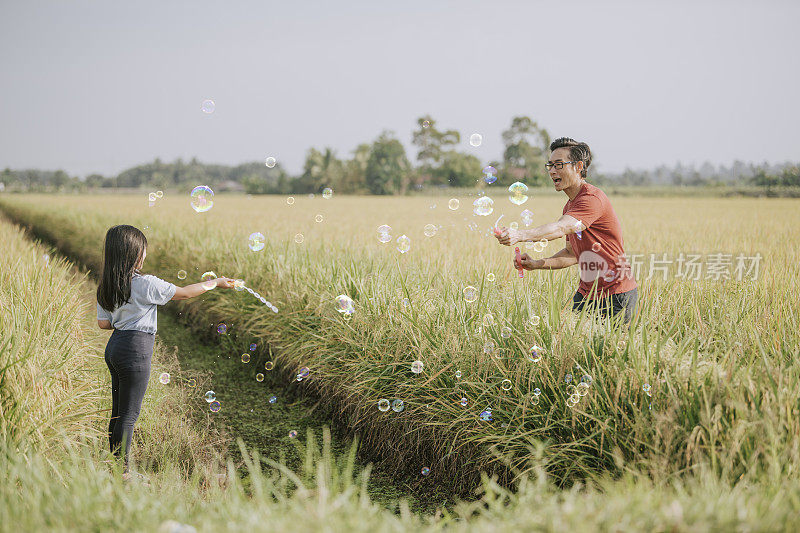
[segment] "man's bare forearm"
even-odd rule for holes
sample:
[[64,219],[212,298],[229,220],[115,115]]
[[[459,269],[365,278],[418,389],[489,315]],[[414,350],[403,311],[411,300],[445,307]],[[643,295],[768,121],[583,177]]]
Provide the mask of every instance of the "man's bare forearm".
[[545,239],[549,241],[561,238],[565,236],[564,230],[560,224],[556,223],[549,223],[530,229],[520,230],[521,237],[521,241],[528,242],[533,242]]
[[570,251],[564,248],[552,256],[544,259],[539,259],[536,264],[536,269],[550,270],[561,269],[577,264],[578,260]]

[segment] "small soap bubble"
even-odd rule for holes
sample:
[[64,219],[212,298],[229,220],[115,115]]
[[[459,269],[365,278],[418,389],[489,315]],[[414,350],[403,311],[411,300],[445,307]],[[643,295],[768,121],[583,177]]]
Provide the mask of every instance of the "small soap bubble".
[[642,387],[642,388],[644,392],[649,394],[651,390],[651,387],[649,383],[645,383]]
[[165,372],[162,372],[159,377],[159,381],[161,384],[165,384],[165,385],[170,383],[171,377],[169,373]]
[[473,214],[480,216],[486,216],[490,215],[493,211],[493,200],[487,196],[483,196],[476,199],[473,203]]
[[265,368],[267,371],[271,371],[274,367],[274,362],[272,361],[266,361],[265,364]]
[[194,378],[190,378],[186,381],[186,385],[190,388],[195,388],[196,386],[196,381]]
[[530,322],[533,327],[538,326],[540,322],[540,317],[537,315],[532,315],[530,318]]
[[401,254],[405,254],[409,251],[411,246],[411,242],[410,238],[405,235],[401,235],[397,240],[397,249]]
[[287,197],[286,201],[288,205],[293,205],[295,202],[295,198],[291,196]]
[[209,409],[213,412],[215,413],[220,411],[221,407],[221,406],[220,402],[215,400],[209,403]]
[[216,283],[217,275],[212,271],[206,271],[201,276],[202,286],[207,290],[211,290],[216,288],[217,282]]
[[327,200],[331,198],[333,194],[333,190],[330,188],[324,188],[322,192],[322,197]]
[[522,221],[525,226],[529,226],[532,224],[533,220],[533,212],[527,209],[524,209],[520,215],[520,217]]
[[512,332],[511,328],[506,326],[501,329],[501,336],[506,339],[510,338]]
[[404,404],[403,400],[399,399],[396,399],[392,402],[391,407],[394,412],[402,412],[404,409]]
[[454,211],[458,209],[460,204],[459,200],[455,198],[453,198],[449,200],[448,205],[449,209]]
[[265,377],[263,373],[257,373],[255,377],[257,382],[263,382],[264,378]]
[[209,114],[213,113],[215,109],[215,102],[210,99],[206,99],[202,101],[201,105],[201,109],[203,113]]
[[521,205],[525,203],[528,199],[528,186],[523,183],[519,182],[515,182],[508,188],[509,194],[510,192],[509,200],[516,205]]
[[592,246],[592,248],[591,248],[593,252],[600,252],[602,248],[601,244],[599,242],[595,242]]
[[483,320],[483,325],[486,327],[494,326],[495,322],[494,316],[490,313],[488,313],[484,315]]
[[538,388],[534,388],[533,393],[534,396],[540,396],[541,392],[541,390],[537,387]]
[[532,405],[538,405],[538,404],[540,400],[540,396],[535,394],[534,394],[530,396],[529,400]]
[[495,276],[494,273],[491,273],[491,272],[487,274],[487,281],[492,282],[496,281],[495,280]]
[[425,128],[429,128],[431,124],[432,123],[428,120],[424,120],[422,123],[422,127]]
[[234,290],[240,292],[246,289],[246,288],[244,280],[240,279],[236,279],[235,281],[234,279]]
[[277,402],[277,398],[275,395],[271,395],[268,399],[268,402],[271,404],[273,404]]
[[463,293],[464,299],[467,303],[472,303],[476,301],[478,297],[478,290],[472,286],[468,286],[463,289]]
[[584,396],[588,394],[589,386],[586,382],[582,382],[577,385],[577,391],[580,396]]
[[423,467],[421,470],[421,474],[424,476],[428,476],[430,473],[430,468],[428,467]]
[[150,203],[154,203],[157,199],[156,195],[154,192],[150,192],[148,195],[148,200]]
[[424,227],[424,235],[427,237],[433,237],[437,233],[437,229],[436,225],[432,224],[426,224]]
[[572,374],[571,373],[567,373],[565,376],[565,383],[569,384],[570,383],[572,382],[573,378]]
[[403,307],[408,307],[410,304],[410,302],[408,298],[403,298],[402,303]]
[[390,403],[388,399],[380,399],[378,402],[378,407],[379,411],[384,412],[388,411],[391,407]]
[[480,146],[482,142],[482,137],[483,136],[478,133],[474,133],[470,135],[469,142],[471,146],[476,147]]
[[304,242],[304,235],[301,233],[297,233],[294,237],[294,241],[298,244],[300,244]]
[[227,331],[227,326],[225,323],[221,323],[217,326],[216,330],[218,334],[225,334]]
[[255,351],[257,348],[257,344],[255,343],[251,343],[249,346],[249,350],[251,351]]
[[497,171],[495,167],[488,165],[482,169],[484,176],[484,181],[488,184],[493,184],[497,179]]
[[213,207],[213,201],[214,193],[212,189],[204,184],[193,188],[190,194],[191,201],[190,202],[192,208],[199,213],[206,212]]
[[468,404],[468,400],[466,397],[462,397],[460,401],[460,404],[464,407],[466,407]]
[[295,430],[290,430],[288,434],[289,437],[293,439],[297,437],[298,436],[298,432]]
[[323,222],[324,218],[322,214],[317,214],[315,217],[315,222],[319,223]]
[[507,379],[503,379],[501,383],[501,387],[504,391],[508,391],[512,389],[512,384],[511,380]]
[[585,374],[580,378],[581,383],[585,383],[588,385],[590,385],[591,384],[593,380],[591,376],[587,374]]
[[204,396],[206,401],[209,403],[213,402],[216,398],[215,392],[213,391],[207,391]]
[[424,363],[418,360],[411,363],[411,369],[412,373],[417,374],[421,373],[423,371]]
[[345,295],[338,295],[335,300],[337,307],[337,311],[345,315],[352,315],[355,310],[355,306],[353,300],[349,296]]
[[298,371],[297,375],[300,379],[304,379],[308,377],[310,375],[310,371],[309,367],[303,366]]
[[481,412],[479,416],[480,420],[485,421],[492,421],[492,409],[488,408]]
[[250,362],[251,356],[250,358],[250,354],[246,353],[245,353],[241,355],[241,361],[246,364]]
[[497,347],[495,341],[488,339],[484,345],[483,350],[485,354],[490,355],[494,353]]
[[509,224],[509,229],[513,230],[517,230],[518,228],[518,223],[515,221],[514,221]]
[[455,375],[456,379],[460,379],[462,375],[462,372],[459,370],[458,369],[455,373]]
[[566,391],[568,395],[577,395],[577,388],[575,385],[571,384],[566,387]]
[[248,244],[250,249],[255,252],[263,250],[265,247],[265,237],[262,233],[258,232],[250,233],[248,240]]
[[271,156],[265,158],[265,165],[267,168],[271,168],[275,167],[276,163],[276,158]]
[[187,272],[184,270],[179,270],[177,273],[177,278],[181,280],[184,280],[187,276]]
[[535,345],[530,348],[527,356],[528,360],[535,363],[540,361],[544,350],[540,346]]

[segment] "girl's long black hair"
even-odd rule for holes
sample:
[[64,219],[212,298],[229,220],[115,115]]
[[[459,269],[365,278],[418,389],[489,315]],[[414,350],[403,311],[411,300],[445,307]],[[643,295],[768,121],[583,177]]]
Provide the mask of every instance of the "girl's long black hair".
[[131,281],[137,265],[141,259],[147,246],[146,236],[138,229],[129,225],[117,225],[110,228],[106,235],[104,246],[104,263],[101,280],[97,290],[97,299],[100,306],[110,312],[128,301],[131,293]]

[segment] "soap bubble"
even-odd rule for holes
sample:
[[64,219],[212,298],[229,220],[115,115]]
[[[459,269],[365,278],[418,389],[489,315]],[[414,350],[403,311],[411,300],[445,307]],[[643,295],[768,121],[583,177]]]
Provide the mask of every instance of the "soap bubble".
[[276,158],[274,157],[270,156],[265,158],[265,166],[269,168],[273,168],[276,164]]
[[645,383],[642,387],[643,391],[649,395],[651,390],[651,387],[649,383]]
[[468,400],[466,397],[462,397],[460,401],[460,405],[464,407],[466,407],[468,404]]
[[491,339],[488,339],[484,345],[483,350],[485,354],[490,355],[495,351],[497,347],[495,342]]
[[177,273],[177,278],[181,280],[185,279],[187,276],[187,272],[184,270],[179,270]]
[[593,380],[591,376],[587,374],[585,374],[580,378],[581,383],[585,383],[588,385],[590,385],[591,384]]
[[155,194],[156,198],[160,199],[163,198],[164,193],[162,192],[164,191],[156,191]]
[[257,344],[255,343],[251,343],[249,346],[249,350],[251,351],[255,351],[257,348]]
[[530,318],[530,322],[533,327],[538,326],[540,322],[540,317],[536,315],[532,315]]
[[219,323],[216,329],[218,334],[225,334],[227,331],[227,325],[224,323]]
[[318,214],[315,216],[315,220],[318,224],[319,223],[323,222],[324,218],[322,214]]
[[206,99],[202,101],[201,108],[202,112],[209,114],[213,113],[215,109],[215,102],[210,99]]
[[532,224],[533,220],[533,212],[527,209],[524,209],[520,215],[520,217],[522,221],[525,226],[529,226]]
[[491,272],[487,274],[487,281],[492,282],[496,281],[495,280],[495,276],[494,273]]
[[486,327],[494,326],[495,322],[494,316],[490,313],[488,313],[484,315],[483,320],[483,325]]
[[418,374],[422,372],[423,371],[424,363],[418,360],[413,362],[412,361],[411,368],[412,373]]
[[509,194],[510,192],[509,200],[516,205],[521,205],[525,203],[529,198],[527,194],[528,190],[528,186],[523,183],[519,182],[515,182],[508,188]]
[[248,240],[248,244],[250,249],[255,252],[263,250],[265,247],[265,237],[262,233],[258,232],[250,233]]
[[213,402],[216,398],[215,392],[213,391],[207,391],[204,396],[206,401],[209,403]]
[[424,476],[428,476],[430,473],[430,468],[428,467],[423,467],[421,470],[421,474]]
[[492,421],[492,412],[490,408],[487,408],[487,409],[481,412],[479,416],[480,420],[485,421]]
[[595,242],[592,246],[592,251],[595,252],[600,252],[602,248],[601,244],[599,242]]
[[582,382],[577,385],[577,389],[578,393],[580,396],[584,396],[588,394],[589,386],[586,382]]
[[288,434],[289,437],[292,438],[296,438],[298,434],[299,433],[295,430],[290,430]]
[[209,409],[213,412],[219,412],[221,408],[221,406],[220,402],[215,400],[209,403]]
[[264,378],[265,377],[263,373],[257,373],[255,377],[257,382],[263,382]]
[[212,189],[204,184],[193,188],[190,194],[191,202],[191,207],[198,213],[206,212],[213,207],[213,201],[214,193]]
[[411,242],[410,238],[405,235],[401,235],[397,240],[397,249],[401,254],[405,254],[409,251],[411,246]]
[[193,388],[197,387],[196,386],[196,380],[193,378],[189,378],[186,383],[188,387]]
[[503,379],[501,383],[501,387],[504,391],[508,391],[512,389],[512,384],[511,380],[507,379]]
[[277,398],[275,395],[271,395],[268,399],[268,402],[271,404],[273,404],[277,402]]
[[246,288],[244,280],[240,279],[236,279],[235,281],[234,279],[234,290],[241,292],[242,291],[246,289]]
[[274,367],[274,362],[272,361],[269,361],[265,362],[265,369],[268,371],[272,370]]
[[378,402],[378,407],[379,411],[384,412],[388,411],[390,408],[390,403],[388,399],[380,399]]
[[458,369],[455,373],[455,375],[456,379],[460,379],[462,375],[462,372],[459,370]]
[[453,198],[449,200],[448,205],[449,209],[452,210],[457,210],[459,207],[460,203],[458,199],[454,198]]
[[148,195],[148,201],[149,201],[151,205],[157,200],[156,194],[154,192],[150,192]]
[[473,203],[473,214],[480,216],[486,216],[490,215],[493,211],[493,201],[490,197],[486,196],[481,197],[476,199]]
[[386,244],[391,241],[392,238],[390,234],[386,233],[381,233],[377,236],[380,243]]
[[333,190],[330,188],[324,188],[322,192],[322,195],[323,199],[327,199],[326,200],[331,198],[333,194]]
[[538,387],[533,390],[533,395],[538,397],[541,393],[541,391]]
[[572,374],[571,373],[567,373],[565,376],[565,383],[569,384],[570,383],[572,382],[573,378]]
[[404,409],[404,404],[403,400],[399,399],[396,399],[392,402],[391,407],[394,412],[402,412]]
[[162,372],[159,377],[159,381],[161,384],[165,384],[165,385],[170,383],[171,377],[169,373],[165,372]]
[[432,237],[437,233],[437,229],[436,225],[432,224],[426,224],[424,228],[424,235],[427,237]]
[[300,244],[304,242],[304,235],[301,233],[299,233],[294,236],[294,241],[298,244]]
[[422,127],[425,128],[429,128],[431,124],[432,123],[428,120],[424,120],[422,123]]
[[295,198],[291,196],[287,197],[286,201],[288,205],[293,205],[295,202]]
[[250,355],[251,354],[245,353],[241,355],[241,359],[242,363],[249,363],[251,358]]
[[303,379],[307,378],[310,374],[310,370],[309,367],[303,366],[298,370],[297,377]]
[[497,170],[493,166],[489,165],[489,166],[484,167],[482,171],[484,175],[484,181],[490,185],[497,181]]
[[355,310],[354,302],[349,296],[345,295],[338,295],[335,300],[337,305],[337,310],[341,313],[347,315],[352,315]]
[[464,300],[468,303],[472,303],[476,301],[478,297],[478,290],[472,286],[468,286],[463,289]]
[[510,327],[504,326],[501,330],[501,336],[506,339],[510,338],[512,331]]
[[531,361],[535,363],[540,361],[544,350],[540,346],[535,345],[530,348],[527,358]]

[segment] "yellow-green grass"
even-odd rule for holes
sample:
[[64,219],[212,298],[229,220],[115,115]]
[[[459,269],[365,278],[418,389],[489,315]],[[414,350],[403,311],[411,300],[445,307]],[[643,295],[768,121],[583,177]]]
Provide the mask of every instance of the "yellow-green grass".
[[[510,265],[511,253],[484,234],[500,213],[511,223],[524,207],[535,211],[535,225],[559,218],[565,198],[534,198],[519,208],[499,196],[492,217],[472,217],[470,199],[462,196],[460,209],[451,212],[442,198],[299,198],[290,206],[283,197],[252,198],[218,195],[210,212],[194,213],[186,196],[162,198],[150,209],[142,197],[7,196],[0,199],[3,210],[93,269],[100,267],[103,235],[111,224],[128,223],[144,228],[150,242],[145,270],[177,283],[177,270],[190,272],[186,282],[197,281],[204,270],[242,279],[280,308],[277,315],[245,292],[211,291],[202,300],[180,305],[198,323],[228,322],[233,333],[257,337],[271,346],[278,366],[290,379],[299,366],[309,366],[312,376],[300,383],[337,408],[345,422],[362,436],[362,448],[407,469],[431,466],[432,477],[469,487],[479,471],[494,471],[502,476],[528,471],[531,446],[543,441],[542,464],[560,485],[600,472],[636,471],[660,478],[678,476],[706,465],[723,480],[795,478],[800,460],[798,342],[798,275],[791,243],[800,237],[796,200],[734,199],[719,200],[611,198],[622,221],[627,252],[666,254],[718,252],[762,256],[758,280],[639,280],[640,314],[629,333],[572,313],[568,306],[577,284],[577,271],[530,272],[520,281]],[[575,408],[568,408],[564,375],[591,375],[590,391]],[[405,254],[377,241],[376,227],[384,223],[411,238],[411,250]],[[334,298],[341,293],[353,297],[357,310],[349,321],[337,312]],[[404,399],[405,411],[381,413],[376,406],[378,398]],[[250,252],[246,237],[257,230],[267,235],[266,249]],[[489,337],[505,350],[501,358],[486,356],[482,348]],[[547,350],[539,364],[524,357],[534,342]],[[469,284],[480,289],[479,301],[466,304],[461,291]],[[433,238],[422,235],[426,223],[443,225]],[[411,374],[410,363],[416,359],[426,363],[423,374]],[[480,422],[478,413],[491,406],[494,421]],[[475,333],[489,312],[496,323]],[[542,255],[551,255],[564,245],[553,241]],[[543,391],[536,406],[529,399],[535,386]],[[528,321],[534,313],[542,318],[536,328]],[[512,328],[510,339],[501,337],[501,327]],[[504,378],[513,382],[509,392],[500,387]],[[293,240],[298,232],[305,236],[301,245]],[[649,383],[652,398],[641,389]]]

